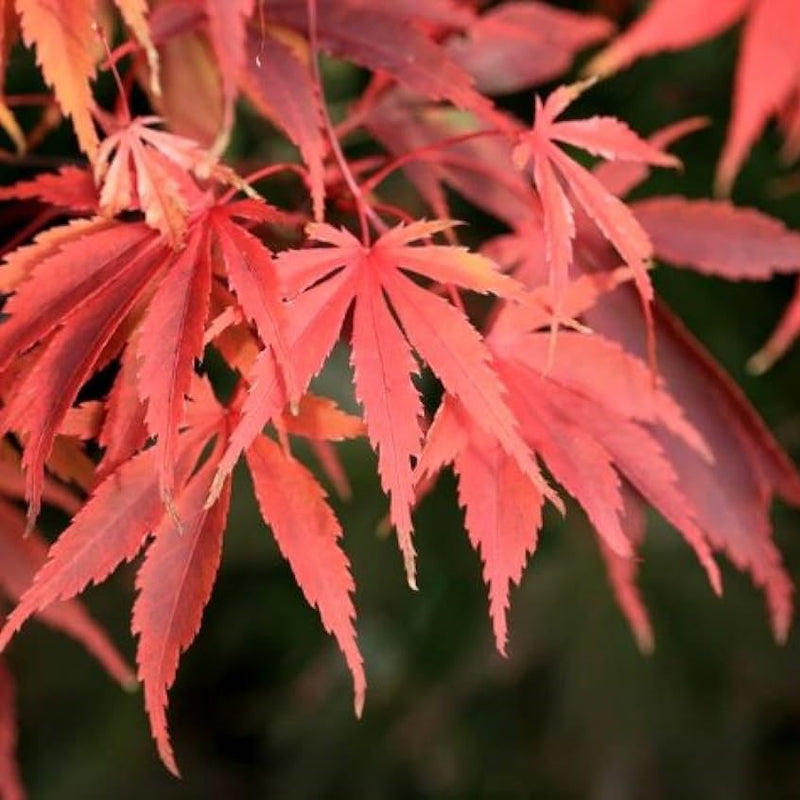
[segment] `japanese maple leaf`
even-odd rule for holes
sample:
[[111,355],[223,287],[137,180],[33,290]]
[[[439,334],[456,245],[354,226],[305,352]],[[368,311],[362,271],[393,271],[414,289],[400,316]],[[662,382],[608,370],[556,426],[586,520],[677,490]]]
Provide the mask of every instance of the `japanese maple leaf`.
[[[47,559],[10,616],[0,636],[1,649],[33,613],[51,613],[54,601],[70,600],[91,583],[103,581],[119,565],[147,547],[136,581],[138,596],[133,608],[132,629],[138,636],[137,662],[152,730],[162,761],[175,774],[179,774],[166,726],[167,693],[175,679],[180,656],[195,638],[218,571],[230,493],[230,480],[226,481],[216,502],[208,508],[205,503],[229,424],[229,415],[217,403],[206,381],[195,380],[185,427],[178,442],[175,471],[175,517],[167,512],[161,499],[154,448],[136,454],[102,481],[69,527],[51,548]],[[309,603],[318,608],[324,628],[335,636],[353,674],[356,712],[363,707],[366,683],[354,627],[355,612],[351,597],[354,587],[347,558],[338,545],[341,529],[313,475],[273,440],[258,435],[246,452],[260,510]],[[292,434],[335,439],[360,434],[360,422],[322,398],[308,398],[292,421]],[[194,470],[210,442],[217,440],[209,458]]]
[[[412,246],[413,242],[451,227],[450,221],[432,221],[398,226],[367,245],[348,232],[323,224],[311,224],[308,229],[310,238],[331,247],[286,251],[277,259],[287,296],[291,297],[289,338],[293,354],[293,364],[301,389],[316,375],[336,341],[349,306],[353,306],[352,358],[357,396],[364,408],[367,433],[377,453],[382,485],[390,497],[390,517],[397,530],[409,582],[416,584],[410,510],[414,501],[412,459],[420,455],[422,404],[411,377],[417,373],[414,351],[427,363],[451,393],[460,398],[533,481],[541,483],[539,473],[518,433],[491,366],[491,358],[480,337],[461,312],[440,297],[409,279],[407,271],[437,282],[509,297],[519,296],[520,284],[496,272],[491,262],[462,248],[436,245]],[[269,419],[281,411],[286,402],[270,354],[261,354],[251,376],[252,393],[244,405],[242,422],[234,433],[217,482],[232,469],[239,455]]]
[[[655,325],[659,343],[659,369],[670,392],[681,404],[710,448],[715,460],[711,464],[673,437],[657,436],[674,470],[684,478],[681,486],[712,546],[726,553],[736,566],[750,573],[755,584],[763,589],[776,639],[785,640],[791,620],[793,587],[771,535],[769,511],[774,494],[793,504],[800,503],[800,477],[788,457],[733,381],[663,304],[656,304]],[[800,239],[780,222],[755,210],[735,207],[726,201],[688,200],[681,198],[652,198],[631,205],[653,237],[657,257],[677,265],[734,279],[760,280],[778,272],[796,269]],[[622,344],[629,353],[642,356],[642,324],[632,293],[621,288],[603,296],[594,307],[584,306],[587,322],[598,331]],[[578,266],[596,280],[600,269],[613,269],[617,260],[609,248],[583,238],[577,250]],[[603,164],[597,177],[623,195],[645,178],[648,170],[631,170],[627,164]],[[664,143],[687,128],[683,122],[654,136]]]
[[8,368],[19,355],[38,345],[34,364],[9,384],[13,389],[0,421],[4,430],[15,430],[23,439],[31,518],[38,513],[43,466],[62,421],[81,387],[96,369],[114,358],[137,329],[137,392],[146,405],[145,420],[148,432],[157,439],[162,490],[167,501],[171,493],[175,442],[195,361],[203,355],[204,333],[214,269],[225,275],[240,301],[245,317],[254,324],[263,342],[275,350],[292,401],[298,398],[283,330],[283,312],[269,250],[236,220],[263,222],[274,218],[274,211],[264,204],[245,200],[207,207],[196,214],[187,230],[185,248],[174,252],[165,239],[142,223],[87,222],[67,227],[61,235],[48,231],[37,244],[24,248],[24,258],[16,271],[27,275],[5,307],[10,318],[0,326],[0,373]]
[[[347,59],[371,70],[389,75],[401,84],[434,100],[447,100],[459,108],[471,110],[484,118],[495,118],[492,103],[473,88],[472,78],[450,55],[445,44],[436,39],[441,28],[462,29],[472,20],[472,15],[452,2],[376,4],[362,0],[320,0],[318,7],[318,34],[320,47],[335,57]],[[306,34],[308,25],[306,3],[293,0],[276,0],[270,5],[268,17],[270,22],[289,27]]]
[[221,182],[240,183],[232,171],[217,164],[213,156],[191,139],[153,128],[161,119],[152,116],[130,120],[117,131],[106,138],[99,146],[94,166],[95,179],[100,188],[100,204],[106,214],[113,216],[124,210],[141,209],[149,226],[163,233],[174,246],[180,245],[185,234],[190,208],[200,202],[201,192],[189,176],[191,172],[203,179],[213,178]]
[[[681,404],[715,456],[712,464],[674,437],[654,432],[674,472],[683,478],[681,485],[708,540],[751,576],[764,591],[775,636],[781,641],[786,637],[792,614],[792,586],[772,537],[769,515],[771,499],[776,494],[792,504],[800,503],[800,478],[788,457],[727,374],[664,306],[656,304],[654,321],[659,344],[659,368],[670,392]],[[757,279],[796,268],[800,240],[781,223],[753,209],[737,208],[725,201],[689,200],[682,198],[651,198],[630,205],[652,237],[656,257],[672,263],[736,279]],[[644,326],[631,291],[622,288],[576,307],[568,295],[565,304],[569,317],[584,313],[592,328],[621,343],[630,354],[643,357]],[[583,224],[576,241],[576,267],[586,274],[575,284],[617,274],[617,253]],[[594,173],[612,191],[624,196],[648,176],[647,166],[620,162],[605,162]],[[699,120],[685,120],[653,135],[653,143],[662,146],[698,127]],[[533,286],[541,283],[540,271],[517,269],[515,276]],[[502,254],[499,247],[490,249],[497,258],[513,256],[513,252]],[[500,321],[514,318],[505,309]],[[522,321],[535,322],[528,314]],[[539,259],[544,260],[543,246]]]
[[[513,313],[510,319],[498,319],[488,339],[498,371],[525,440],[546,465],[551,475],[585,510],[613,569],[618,592],[636,571],[622,566],[633,558],[635,542],[626,531],[623,477],[677,528],[695,550],[715,590],[720,592],[720,577],[707,541],[680,486],[680,480],[650,428],[665,430],[707,458],[708,448],[673,399],[661,388],[654,387],[648,367],[611,342],[595,335],[562,332],[559,357],[546,371],[549,335],[528,330],[524,315]],[[447,395],[433,422],[417,470],[418,480],[429,478],[451,461],[459,480],[459,500],[466,510],[465,522],[470,539],[484,561],[484,577],[489,588],[491,617],[498,649],[505,654],[507,635],[506,616],[510,584],[519,583],[527,557],[534,551],[541,520],[542,490],[525,475],[457,399]],[[634,597],[629,586],[624,602],[625,610],[636,618]],[[593,295],[580,287],[583,305],[590,303]],[[642,641],[646,641],[640,618],[635,622]]]
[[605,189],[592,173],[568,156],[558,145],[566,143],[607,159],[640,162],[663,166],[676,166],[678,161],[642,139],[620,120],[610,117],[594,117],[585,120],[557,121],[558,117],[593,81],[556,88],[543,103],[537,96],[533,129],[522,135],[513,155],[516,165],[522,169],[532,162],[532,176],[542,204],[544,229],[556,317],[556,322],[573,258],[573,241],[576,235],[573,206],[565,187],[582,209],[592,220],[632,270],[646,313],[653,298],[653,291],[646,267],[653,254],[652,245],[646,233],[626,205]]
[[642,16],[593,60],[587,70],[597,74],[604,74],[624,67],[640,57],[665,50],[680,50],[715,36],[744,17],[741,49],[736,70],[732,115],[723,152],[717,170],[717,186],[721,192],[728,193],[749,151],[763,130],[768,119],[786,107],[800,91],[800,72],[797,67],[797,52],[800,45],[800,5],[792,0],[654,0]]
[[[726,553],[735,566],[750,573],[754,583],[764,591],[774,634],[779,641],[785,641],[792,618],[793,586],[771,534],[770,511],[772,498],[777,495],[793,505],[800,504],[800,478],[793,464],[734,382],[670,312],[657,304],[655,319],[659,345],[659,368],[668,389],[684,409],[712,452],[712,464],[674,438],[655,433],[673,469],[681,476],[681,487],[697,520],[714,548]],[[586,321],[596,330],[620,343],[629,353],[641,356],[642,321],[630,292],[621,289],[605,297],[587,313]]]
[[[157,528],[164,517],[173,520],[166,511],[161,497],[156,462],[157,452],[151,448],[133,457],[98,485],[85,505],[50,550],[29,588],[25,591],[0,636],[2,647],[30,616],[53,607],[52,603],[67,601],[76,596],[89,584],[103,581],[120,564],[133,558],[142,549],[148,535]],[[197,425],[190,416],[188,427],[182,436],[175,463],[176,492],[179,505],[187,486],[192,484],[191,473],[206,444],[220,430],[223,414],[210,415],[201,413]],[[162,658],[168,659],[190,644],[176,635],[177,642],[165,643]],[[194,574],[169,582],[170,592],[183,592],[187,580],[195,585],[202,579]],[[146,686],[148,710],[153,714],[150,701],[154,693],[164,690],[151,675]],[[203,608],[206,600],[196,594],[194,598]],[[193,511],[186,517],[187,523],[194,520]]]
[[[465,30],[474,20],[474,15],[456,3],[439,0],[434,3],[397,3],[380,6],[361,0],[319,0],[317,12],[317,29],[320,48],[337,58],[348,60],[436,101],[447,100],[459,108],[468,109],[494,124],[505,125],[505,119],[496,113],[491,102],[473,87],[473,79],[450,54],[442,34],[450,30]],[[308,163],[313,182],[318,175],[320,148],[324,141],[319,133],[318,102],[302,103],[306,98],[311,101],[308,90],[318,91],[310,78],[303,52],[308,43],[308,3],[295,0],[279,0],[271,3],[263,19],[257,14],[251,22],[243,90],[258,98],[258,107],[288,133]],[[161,41],[196,28],[207,18],[210,0],[169,0],[158,5],[150,19],[154,39]],[[229,59],[238,60],[238,44],[231,48],[226,40],[227,56],[221,63],[226,72],[225,83],[234,73]],[[227,24],[238,29],[234,11],[226,3]],[[273,74],[283,75],[286,70],[288,87],[271,78]],[[237,6],[247,5],[237,0]]]

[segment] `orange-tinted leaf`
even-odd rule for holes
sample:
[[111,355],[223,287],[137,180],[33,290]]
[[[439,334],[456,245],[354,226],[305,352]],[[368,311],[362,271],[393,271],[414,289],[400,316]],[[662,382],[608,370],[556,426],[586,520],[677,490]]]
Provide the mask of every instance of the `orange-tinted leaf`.
[[68,224],[51,228],[40,233],[32,243],[20,247],[5,255],[0,270],[0,291],[7,292],[16,291],[18,286],[30,275],[37,263],[57,254],[61,246],[81,238],[90,233],[113,227],[114,222],[101,217],[72,220]]
[[41,173],[31,180],[19,182],[11,186],[0,189],[0,200],[25,199],[35,199],[47,204],[64,208],[76,212],[96,212],[99,207],[99,200],[91,172],[74,166],[64,166],[54,173]]
[[285,413],[281,423],[288,433],[319,441],[340,441],[359,437],[365,434],[365,426],[361,419],[344,411],[331,399],[307,392],[302,398],[295,413]]
[[158,53],[152,40],[147,19],[148,0],[114,0],[124,20],[133,32],[145,51],[150,71],[151,84],[154,88],[156,94],[160,94],[160,81]]
[[145,220],[149,226],[163,233],[174,246],[180,243],[185,233],[188,204],[169,162],[165,163],[152,146],[147,147],[145,120],[136,121],[105,139],[99,149],[95,167],[95,177],[101,188],[100,200],[102,208],[108,215],[113,216],[124,210],[141,208],[145,215]]
[[98,141],[91,112],[93,100],[89,83],[95,76],[94,50],[93,43],[97,38],[93,27],[95,7],[95,0],[72,0],[68,3],[53,4],[52,0],[16,0],[16,7],[21,19],[22,36],[27,46],[36,46],[37,61],[48,84],[53,87],[60,106],[72,119],[81,149],[92,159],[97,151]]

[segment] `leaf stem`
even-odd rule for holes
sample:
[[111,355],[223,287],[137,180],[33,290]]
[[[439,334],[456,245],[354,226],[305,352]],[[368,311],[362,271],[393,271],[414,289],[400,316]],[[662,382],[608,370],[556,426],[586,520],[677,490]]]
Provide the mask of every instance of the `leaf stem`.
[[[268,178],[283,171],[293,172],[300,176],[303,182],[307,184],[308,178],[308,172],[302,165],[287,163],[274,164],[266,166],[252,172],[241,178],[241,184],[252,184],[257,181]],[[227,203],[240,190],[240,186],[234,185],[221,197],[220,202]]]
[[423,160],[430,154],[449,147],[479,138],[487,136],[506,135],[504,131],[497,129],[483,129],[485,130],[471,132],[450,137],[411,150],[395,158],[374,174],[362,184],[362,189],[368,191],[372,190],[392,173],[407,164],[416,160]]
[[351,171],[332,123],[326,104],[319,63],[319,50],[317,28],[317,0],[307,0],[307,8],[309,28],[309,42],[311,49],[311,67],[316,90],[320,101],[320,106],[323,122],[332,151],[344,180],[355,201],[364,246],[368,246],[370,242],[368,220],[373,224],[378,232],[385,232],[388,227],[369,204]]

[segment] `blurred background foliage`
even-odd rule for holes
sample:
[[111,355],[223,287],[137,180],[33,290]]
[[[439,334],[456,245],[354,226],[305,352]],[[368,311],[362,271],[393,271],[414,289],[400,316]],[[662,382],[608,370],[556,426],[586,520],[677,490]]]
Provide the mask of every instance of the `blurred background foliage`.
[[[335,500],[357,584],[358,627],[370,683],[364,719],[353,718],[350,681],[338,652],[303,599],[257,513],[244,470],[239,473],[220,575],[199,636],[184,659],[171,698],[171,726],[184,780],[173,781],[155,757],[139,694],[122,694],[74,642],[32,625],[8,654],[19,681],[20,755],[23,773],[32,799],[338,798],[529,797],[539,800],[655,798],[788,800],[800,796],[800,635],[796,629],[784,648],[771,641],[761,596],[745,577],[726,567],[724,599],[716,600],[691,552],[660,519],[651,518],[641,571],[641,586],[653,619],[658,644],[652,657],[640,655],[612,598],[589,525],[574,506],[564,520],[550,513],[537,552],[512,600],[510,654],[503,660],[493,648],[479,560],[467,542],[451,476],[445,476],[416,513],[420,592],[408,591],[395,542],[378,532],[387,507],[376,480],[374,456],[364,441],[341,448],[353,486],[353,501]],[[648,59],[584,95],[573,110],[578,117],[600,112],[620,116],[643,134],[690,115],[707,115],[713,123],[674,148],[686,166],[682,172],[659,171],[638,193],[708,196],[728,117],[738,29],[693,50]],[[664,267],[653,274],[660,293],[740,384],[796,461],[800,459],[800,351],[797,347],[766,376],[754,379],[745,372],[745,360],[762,344],[791,295],[791,279],[765,284],[731,284]],[[778,139],[770,129],[754,151],[734,189],[736,203],[756,206],[800,229],[800,201],[781,192]],[[134,652],[128,626],[134,569],[126,568],[85,598],[129,656]],[[282,141],[243,106],[230,154],[232,161],[286,158]],[[791,574],[800,579],[800,513],[778,505],[774,510],[775,533]],[[341,112],[365,78],[351,66],[327,62],[326,75],[334,112]],[[36,91],[39,84],[31,57],[19,50],[12,60],[8,91]],[[339,352],[322,377],[327,390],[340,396],[349,382],[346,354]],[[51,133],[41,150],[43,163],[75,151],[67,128]],[[457,200],[458,215],[473,221],[475,242],[485,235],[483,218]],[[529,116],[531,97],[508,97],[503,105]],[[3,183],[27,173],[2,164]],[[8,215],[0,224],[7,232],[18,223]],[[635,13],[633,2],[611,4]]]

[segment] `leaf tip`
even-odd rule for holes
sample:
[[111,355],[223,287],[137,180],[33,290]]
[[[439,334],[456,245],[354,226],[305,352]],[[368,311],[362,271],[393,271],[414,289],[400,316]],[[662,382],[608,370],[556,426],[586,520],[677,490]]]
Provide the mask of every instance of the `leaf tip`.
[[354,710],[356,718],[362,720],[365,701],[365,692],[362,686],[356,689],[354,697]]
[[746,366],[747,371],[752,375],[756,376],[760,376],[766,373],[774,364],[779,354],[773,352],[767,347],[760,350],[748,359]]

